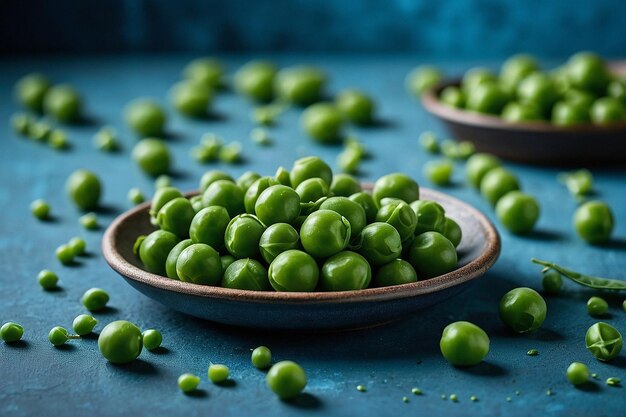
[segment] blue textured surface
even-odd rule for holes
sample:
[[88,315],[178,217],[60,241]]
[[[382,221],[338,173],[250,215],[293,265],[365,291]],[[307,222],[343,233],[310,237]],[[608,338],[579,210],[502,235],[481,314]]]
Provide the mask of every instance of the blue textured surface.
[[[575,237],[570,222],[576,204],[555,178],[558,170],[508,164],[520,176],[524,189],[536,195],[544,209],[535,234],[521,238],[502,232],[503,252],[496,266],[466,292],[431,309],[383,327],[345,333],[307,334],[274,333],[216,325],[173,312],[137,292],[106,266],[99,249],[101,231],[87,233],[76,223],[79,215],[64,196],[63,185],[70,171],[87,166],[100,174],[105,186],[103,202],[108,209],[99,216],[104,226],[129,206],[125,193],[135,185],[149,195],[153,184],[130,161],[129,151],[135,139],[121,123],[121,109],[126,102],[140,94],[163,98],[189,56],[147,56],[80,59],[14,60],[0,64],[0,151],[0,265],[0,321],[17,320],[25,327],[24,342],[14,346],[0,344],[0,414],[4,416],[47,415],[218,415],[229,416],[266,415],[454,415],[505,414],[513,416],[538,415],[622,415],[626,402],[623,388],[608,388],[603,381],[612,375],[626,380],[626,353],[607,364],[596,361],[584,348],[584,331],[597,320],[586,314],[585,300],[594,293],[567,283],[563,295],[547,298],[548,316],[542,329],[531,335],[513,335],[504,329],[497,316],[498,299],[508,290],[521,285],[540,289],[539,269],[528,261],[533,256],[550,259],[585,272],[623,278],[626,267],[626,170],[595,171],[598,197],[609,202],[617,215],[615,241],[606,248],[589,247]],[[282,65],[307,61],[322,65],[332,76],[331,92],[350,85],[368,89],[380,105],[381,126],[369,129],[354,129],[376,156],[365,162],[363,180],[371,180],[390,171],[404,171],[425,184],[420,169],[429,158],[417,145],[417,135],[428,128],[444,134],[435,120],[427,116],[404,92],[403,77],[416,62],[406,57],[276,57]],[[297,125],[298,111],[289,111],[271,132],[277,145],[260,149],[248,139],[250,105],[234,94],[219,95],[214,107],[224,117],[210,121],[187,121],[172,113],[169,142],[176,157],[177,187],[192,189],[205,168],[189,160],[188,152],[203,132],[214,131],[228,140],[242,140],[248,163],[232,167],[215,165],[237,174],[250,169],[269,174],[280,164],[288,166],[300,155],[319,154],[332,164],[340,148],[321,146],[308,141]],[[11,85],[21,74],[33,70],[45,71],[55,80],[73,82],[86,96],[88,113],[98,123],[68,128],[74,148],[65,154],[14,136],[5,122],[16,109],[11,97]],[[72,342],[64,349],[54,349],[47,340],[48,329],[57,325],[70,326],[73,318],[84,311],[78,299],[86,289],[101,286],[111,294],[110,310],[96,315],[102,325],[116,319],[129,319],[143,328],[155,327],[163,332],[165,349],[158,353],[145,352],[130,366],[112,366],[99,355],[95,338]],[[483,327],[491,337],[491,351],[483,365],[458,370],[445,362],[437,349],[442,327],[455,320],[469,320]],[[292,403],[279,402],[265,387],[264,374],[249,365],[250,349],[264,343],[271,348],[276,360],[291,359],[301,363],[308,373],[307,395]],[[204,376],[210,361],[229,365],[235,385],[216,387],[203,378],[201,395],[187,397],[179,392],[175,381],[183,371]],[[90,254],[74,267],[62,267],[54,258],[54,249],[76,234],[86,237]],[[91,143],[92,135],[104,122],[118,127],[125,148],[119,155],[96,152]],[[583,361],[601,378],[587,389],[575,389],[566,382],[565,370],[571,361]],[[476,192],[463,185],[462,164],[454,174],[456,184],[447,191],[479,208],[493,218],[493,212]],[[32,218],[27,206],[35,198],[45,198],[52,204],[55,222],[41,223]],[[62,291],[47,293],[40,289],[35,278],[41,268],[51,268],[60,274]],[[620,307],[624,294],[608,297],[611,315],[605,319],[626,335],[626,314]],[[440,63],[451,72],[459,72],[473,62]],[[232,70],[247,57],[232,57],[227,62]],[[459,404],[440,399],[440,395],[458,394]],[[525,355],[531,347],[541,351],[537,358]],[[422,388],[424,396],[412,396],[411,387]],[[354,389],[360,383],[368,388],[365,394]],[[481,399],[474,404],[468,400],[472,394]],[[555,395],[545,395],[550,387]]]
[[62,51],[224,51],[228,52],[257,51],[291,51],[408,52],[446,57],[501,57],[522,51],[548,56],[564,56],[586,48],[613,57],[623,57],[626,53],[626,18],[622,0],[525,0],[383,0],[338,1],[334,0],[274,0],[268,1],[246,0],[94,0],[88,1],[62,0],[3,0],[0,12],[0,51],[12,53]]

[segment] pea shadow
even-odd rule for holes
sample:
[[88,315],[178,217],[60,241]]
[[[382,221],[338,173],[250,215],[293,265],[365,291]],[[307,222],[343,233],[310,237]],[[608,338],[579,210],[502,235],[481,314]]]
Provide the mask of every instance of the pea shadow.
[[519,235],[513,235],[523,239],[543,241],[547,241],[552,242],[562,240],[564,239],[564,234],[556,231],[543,229],[535,229],[527,234]]
[[107,363],[107,366],[122,371],[140,375],[158,375],[158,369],[153,365],[151,363],[138,358],[127,364],[114,364],[110,362]]
[[231,379],[228,379],[219,383],[216,383],[217,386],[224,388],[233,388],[237,386],[237,382],[235,380]]
[[99,337],[99,333],[97,333],[91,332],[91,333],[84,335],[81,336],[81,339],[86,340],[98,340]]
[[550,329],[541,328],[529,333],[516,333],[511,329],[503,325],[500,325],[490,330],[490,333],[497,337],[513,339],[536,340],[541,341],[552,342],[565,340],[565,337],[560,333]]
[[303,393],[292,399],[283,401],[284,403],[297,408],[306,409],[321,409],[323,406],[323,402],[317,397],[311,394],[307,393]]
[[81,117],[69,124],[70,126],[77,127],[92,127],[96,126],[101,125],[103,124],[102,119],[92,115],[82,115]]
[[82,254],[77,256],[81,257],[79,258],[91,259],[97,257],[97,256],[96,252],[88,251],[86,251]]
[[476,376],[485,377],[491,377],[506,376],[509,372],[504,368],[499,365],[490,362],[484,361],[477,365],[469,367],[463,367],[455,366],[454,368],[462,372]]
[[606,362],[605,363],[610,366],[616,367],[617,368],[626,369],[626,357],[622,356],[617,356],[617,357],[610,361]]
[[626,251],[626,239],[620,238],[613,238],[607,243],[601,246],[608,249],[609,249],[621,251]]
[[117,308],[109,306],[106,306],[100,310],[94,311],[95,314],[102,315],[110,315],[118,313],[119,311]]
[[388,118],[381,117],[373,119],[371,123],[359,126],[360,128],[367,129],[390,129],[398,126],[398,122]]
[[60,223],[60,218],[58,215],[50,214],[46,218],[39,220],[43,223],[48,224],[55,224]]
[[592,393],[597,393],[601,391],[601,389],[598,383],[590,380],[580,385],[576,385],[575,388],[581,391]]
[[207,391],[203,389],[195,389],[195,390],[188,392],[184,393],[187,397],[199,399],[204,398],[208,398],[209,396],[208,391]]
[[25,350],[30,348],[30,344],[27,340],[20,339],[20,340],[13,342],[5,343],[6,346],[10,348],[20,349],[24,349]]
[[173,142],[178,142],[183,141],[184,137],[184,134],[180,132],[170,131],[166,131],[161,135],[162,139]]
[[105,215],[116,215],[122,213],[124,210],[117,206],[110,204],[100,204],[94,211],[95,213]]
[[73,351],[77,349],[77,347],[70,342],[60,345],[56,346],[52,346],[54,347],[54,349],[61,351]]
[[171,350],[165,347],[161,346],[159,346],[159,347],[150,351],[152,353],[158,355],[166,355],[171,353]]

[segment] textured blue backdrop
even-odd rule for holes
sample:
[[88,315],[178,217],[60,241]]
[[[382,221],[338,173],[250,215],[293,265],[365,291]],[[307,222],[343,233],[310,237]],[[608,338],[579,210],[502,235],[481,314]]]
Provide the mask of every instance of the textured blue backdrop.
[[253,51],[408,52],[443,57],[500,57],[520,51],[526,51],[545,56],[559,57],[583,49],[592,49],[611,57],[626,55],[626,15],[622,0],[524,0],[359,0],[338,1],[334,0],[280,0],[268,1],[246,0],[95,0],[89,1],[67,0],[3,0],[0,5],[0,51],[4,53],[100,51],[220,51],[248,52]]

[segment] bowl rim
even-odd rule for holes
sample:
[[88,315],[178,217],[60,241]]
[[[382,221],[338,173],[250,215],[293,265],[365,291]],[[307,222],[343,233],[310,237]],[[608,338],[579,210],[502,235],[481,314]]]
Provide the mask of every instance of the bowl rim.
[[[495,227],[484,214],[472,206],[450,195],[426,188],[421,188],[420,194],[435,198],[443,203],[450,202],[463,208],[469,215],[477,220],[485,234],[485,247],[478,257],[463,266],[443,275],[417,282],[385,287],[377,287],[358,290],[331,292],[287,292],[240,290],[213,286],[202,285],[175,280],[140,269],[129,262],[121,255],[114,244],[122,224],[139,213],[149,209],[150,201],[141,204],[119,215],[107,228],[102,239],[102,253],[109,266],[119,274],[126,278],[158,289],[207,298],[241,302],[287,304],[318,304],[342,302],[351,303],[400,299],[429,294],[470,281],[484,274],[498,259],[501,248],[501,239]],[[185,193],[186,198],[197,195],[197,190]],[[371,188],[371,184],[364,184],[364,189]]]
[[569,126],[560,126],[544,121],[510,122],[503,119],[497,116],[473,112],[463,109],[447,106],[439,101],[438,96],[444,88],[451,86],[459,87],[461,84],[461,79],[453,79],[441,82],[425,91],[421,97],[421,101],[424,108],[430,113],[444,120],[476,127],[503,130],[523,131],[540,133],[583,134],[613,134],[621,132],[626,132],[626,122],[621,122],[604,125],[595,125],[588,123]]

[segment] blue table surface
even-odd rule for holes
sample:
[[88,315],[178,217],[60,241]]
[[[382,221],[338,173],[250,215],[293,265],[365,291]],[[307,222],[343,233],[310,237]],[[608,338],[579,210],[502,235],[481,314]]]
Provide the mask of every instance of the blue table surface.
[[[609,363],[600,363],[584,347],[585,330],[598,320],[587,315],[585,302],[595,292],[567,282],[560,296],[547,296],[548,316],[541,330],[529,335],[511,335],[498,319],[497,306],[502,294],[521,285],[541,290],[539,268],[528,261],[532,257],[549,259],[588,273],[618,278],[626,278],[626,169],[595,170],[597,197],[611,204],[618,220],[612,244],[602,248],[588,246],[576,237],[570,221],[577,204],[555,177],[560,169],[507,164],[520,178],[524,189],[539,198],[543,212],[533,235],[515,237],[500,227],[503,249],[497,264],[465,292],[455,298],[397,322],[366,330],[324,333],[287,333],[229,327],[196,319],[171,310],[135,291],[108,267],[100,252],[101,231],[84,231],[77,221],[79,214],[64,195],[64,181],[76,168],[88,168],[100,175],[105,187],[100,221],[104,227],[130,206],[126,196],[129,187],[138,187],[150,196],[154,181],[142,174],[129,158],[135,138],[122,123],[121,111],[126,102],[138,96],[153,96],[167,105],[167,93],[189,56],[50,57],[3,59],[0,68],[0,203],[2,220],[0,224],[0,321],[17,321],[25,327],[24,341],[16,345],[0,344],[0,415],[38,415],[209,415],[236,416],[259,415],[455,415],[622,415],[626,402],[625,389],[606,386],[604,380],[612,375],[626,381],[626,353]],[[331,76],[329,92],[348,87],[361,87],[377,98],[380,122],[377,127],[348,129],[366,143],[374,157],[363,163],[362,180],[371,180],[393,171],[403,171],[428,187],[422,173],[423,163],[434,158],[421,149],[416,140],[421,131],[432,130],[446,138],[441,125],[404,92],[404,77],[410,68],[427,60],[406,56],[327,56],[285,55],[272,57],[282,65],[308,62],[322,66]],[[332,164],[341,148],[312,143],[299,128],[299,110],[289,110],[270,131],[276,145],[263,149],[249,140],[251,104],[233,93],[217,95],[213,120],[189,121],[170,111],[168,142],[175,156],[175,186],[193,190],[202,172],[219,167],[237,175],[251,169],[270,176],[278,165],[290,166],[296,158],[314,153]],[[56,152],[46,146],[18,138],[8,127],[9,116],[18,109],[12,97],[12,85],[19,76],[34,70],[46,72],[55,82],[71,82],[84,94],[90,123],[66,128],[74,148],[67,152]],[[104,324],[117,319],[130,319],[142,328],[157,328],[163,333],[165,349],[157,353],[145,352],[129,366],[112,366],[98,353],[96,336],[73,342],[58,350],[47,341],[48,329],[59,324],[69,328],[74,317],[85,312],[78,299],[89,287],[102,287],[111,294],[110,309],[95,316]],[[481,326],[491,337],[491,350],[483,364],[460,370],[448,364],[439,353],[438,342],[443,327],[455,320],[468,320]],[[306,394],[292,402],[280,402],[265,386],[265,374],[250,365],[250,349],[262,344],[270,347],[276,360],[293,359],[307,370]],[[214,132],[228,141],[238,140],[243,144],[246,163],[239,165],[200,165],[189,158],[189,150],[205,132]],[[54,257],[55,248],[77,234],[86,238],[90,255],[73,267],[62,267]],[[456,164],[453,185],[444,190],[470,203],[495,220],[493,211],[476,191],[464,185],[463,164]],[[105,123],[117,127],[124,149],[118,154],[99,153],[92,145],[92,135]],[[585,362],[600,378],[583,389],[572,388],[565,378],[565,370],[572,361]],[[205,379],[209,362],[228,364],[234,384],[225,388],[213,385]],[[186,371],[203,376],[200,394],[188,397],[177,390],[176,378]],[[620,308],[624,295],[609,294],[610,314],[604,319],[626,334],[626,313]],[[62,290],[44,293],[36,283],[37,272],[46,267],[59,273]],[[29,202],[40,197],[50,201],[55,221],[39,222],[30,215]],[[478,62],[437,62],[453,75]],[[251,56],[231,56],[224,58],[232,71]],[[531,347],[541,351],[538,357],[525,355]],[[455,393],[458,404],[440,397]],[[412,396],[411,388],[419,387],[425,395]],[[367,393],[356,391],[356,385],[365,385]]]

